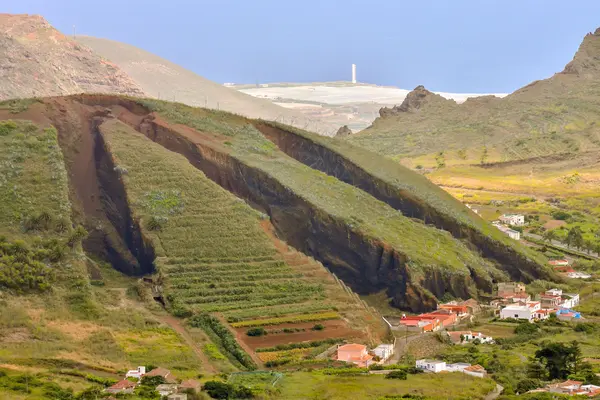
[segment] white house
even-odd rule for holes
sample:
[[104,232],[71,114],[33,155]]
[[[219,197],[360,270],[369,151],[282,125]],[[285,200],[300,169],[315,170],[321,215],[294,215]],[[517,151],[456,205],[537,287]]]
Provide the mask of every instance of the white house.
[[145,366],[137,366],[139,367],[135,370],[129,370],[126,374],[126,378],[132,377],[137,379],[141,379],[146,373],[146,369]]
[[561,307],[570,309],[576,307],[578,304],[579,306],[580,298],[579,294],[571,293],[563,293],[562,297],[563,301],[561,305]]
[[511,304],[503,308],[500,312],[500,318],[503,319],[511,318],[528,320],[530,323],[535,317],[536,312],[540,310],[541,308],[540,302],[528,302],[524,304],[519,303]]
[[501,224],[497,223],[493,223],[494,226],[514,240],[520,240],[520,232],[519,232]]
[[568,278],[579,279],[588,279],[592,277],[590,274],[588,274],[581,272],[576,271],[567,273]]
[[472,365],[468,363],[458,363],[446,364],[445,362],[436,360],[421,359],[416,361],[416,367],[423,370],[427,372],[439,373],[440,372],[461,372],[470,375],[478,377],[485,377],[487,373],[485,369],[479,365]]
[[501,216],[500,215],[499,220],[503,223],[508,225],[517,226],[521,226],[525,225],[525,219],[524,215],[516,214],[505,214]]
[[464,331],[449,331],[447,333],[452,343],[457,344],[470,343],[478,339],[480,343],[493,343],[493,337],[484,335],[480,332]]
[[447,364],[446,367],[446,371],[451,372],[463,372],[466,368],[471,366],[471,364],[467,363],[455,363],[451,364]]
[[380,345],[373,349],[372,352],[382,360],[384,361],[386,360],[393,355],[394,351],[394,347],[393,344],[380,344]]
[[425,371],[436,373],[438,373],[446,370],[446,362],[437,360],[426,359],[416,360],[416,367]]

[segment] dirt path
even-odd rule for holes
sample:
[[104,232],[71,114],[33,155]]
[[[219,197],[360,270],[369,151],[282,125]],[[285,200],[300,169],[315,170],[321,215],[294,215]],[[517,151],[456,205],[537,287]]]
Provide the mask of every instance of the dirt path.
[[167,325],[177,332],[184,340],[188,346],[192,348],[201,361],[204,369],[207,373],[212,374],[218,373],[215,369],[211,364],[209,360],[203,352],[198,346],[195,341],[189,333],[182,324],[180,320],[174,316],[168,315],[161,315],[155,314],[155,317],[161,322]]
[[484,399],[485,400],[494,400],[500,396],[504,388],[501,385],[497,384],[495,389],[487,395],[486,396]]
[[399,362],[401,357],[405,355],[408,349],[408,345],[413,341],[421,337],[421,334],[417,333],[413,333],[415,334],[401,337],[396,337],[396,342],[394,350],[394,354],[387,360],[385,364],[395,364]]

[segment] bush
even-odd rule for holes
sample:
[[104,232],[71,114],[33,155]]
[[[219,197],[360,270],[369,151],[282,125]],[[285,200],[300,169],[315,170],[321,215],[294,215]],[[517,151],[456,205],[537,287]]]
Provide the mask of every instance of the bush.
[[198,327],[203,329],[216,344],[220,345],[224,352],[245,367],[251,370],[256,369],[256,365],[250,357],[243,351],[230,331],[216,318],[206,313],[196,315],[189,320],[189,324],[193,327]]
[[551,212],[552,217],[557,220],[567,220],[572,217],[571,216],[569,213],[561,210],[557,210]]
[[518,335],[530,335],[536,333],[539,329],[539,327],[535,324],[527,322],[523,323],[521,323],[515,328],[514,333]]
[[215,399],[248,399],[254,397],[251,390],[246,387],[238,385],[234,385],[223,382],[215,381],[207,381],[202,388],[202,390],[207,392],[209,396]]
[[537,379],[527,378],[518,382],[517,386],[516,388],[517,392],[522,394],[534,389],[538,388],[541,386],[541,382]]
[[253,337],[267,335],[267,331],[263,328],[259,327],[260,328],[253,328],[249,329],[246,333],[248,337],[249,336]]
[[0,121],[0,136],[5,136],[9,135],[12,131],[16,130],[18,126],[15,122],[11,120],[6,120],[8,121]]
[[315,331],[321,331],[325,329],[325,326],[321,324],[315,324],[311,329]]
[[395,370],[387,374],[385,378],[388,379],[393,379],[406,380],[407,378],[407,372],[404,370]]
[[574,327],[574,331],[579,332],[584,332],[588,334],[592,333],[596,330],[597,326],[596,324],[588,322],[580,322]]

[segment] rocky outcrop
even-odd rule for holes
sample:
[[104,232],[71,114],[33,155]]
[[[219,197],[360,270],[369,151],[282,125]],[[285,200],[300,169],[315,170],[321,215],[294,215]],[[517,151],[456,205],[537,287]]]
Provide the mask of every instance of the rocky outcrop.
[[85,92],[92,93],[112,93],[143,97],[144,93],[130,77],[115,65],[102,59],[88,48],[75,42],[55,29],[41,16],[0,14],[0,88],[0,100],[10,99],[72,94]]
[[585,37],[573,59],[570,63],[567,64],[561,74],[567,74],[576,75],[582,77],[593,77],[600,73],[600,27],[593,33],[588,33]]
[[424,86],[420,85],[408,94],[401,105],[391,108],[385,107],[380,109],[379,113],[382,118],[390,117],[410,112],[417,112],[425,106],[433,104],[442,104],[444,103],[456,105],[455,101],[446,99],[439,95],[428,91]]
[[341,138],[349,136],[353,134],[353,133],[347,125],[343,125],[345,126],[340,127],[336,134],[335,133],[335,137]]

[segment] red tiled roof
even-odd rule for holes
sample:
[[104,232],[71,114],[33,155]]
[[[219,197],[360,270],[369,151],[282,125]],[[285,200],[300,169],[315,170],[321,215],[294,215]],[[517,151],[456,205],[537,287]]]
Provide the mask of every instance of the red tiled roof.
[[486,372],[486,370],[480,365],[476,364],[465,368],[466,371],[475,372]]
[[110,389],[125,389],[132,388],[136,386],[136,383],[133,382],[126,379],[118,382],[109,388]]
[[366,350],[366,346],[365,345],[357,344],[346,344],[339,347],[338,350],[347,351],[359,351]]

